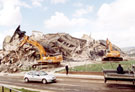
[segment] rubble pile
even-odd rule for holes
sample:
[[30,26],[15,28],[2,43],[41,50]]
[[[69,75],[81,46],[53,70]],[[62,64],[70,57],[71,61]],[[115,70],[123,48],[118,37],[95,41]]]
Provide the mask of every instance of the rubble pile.
[[21,39],[22,41],[25,34],[25,32],[24,31],[20,31],[20,29],[19,29],[20,27],[18,27],[12,37],[9,36],[5,37],[4,41],[3,42],[3,48],[0,52],[0,72],[16,72],[21,69],[27,70],[28,68],[32,67],[32,64],[36,63],[35,58],[35,53],[37,52],[35,48],[29,44],[26,44],[22,47],[20,47]]
[[[62,54],[65,61],[66,60],[78,61],[87,60],[101,60],[101,59],[106,53],[106,41],[102,40],[94,40],[94,39],[90,37],[92,36],[84,35],[83,36],[81,39],[73,37],[66,33],[47,34],[43,34],[43,33],[37,31],[33,31],[31,36],[29,36],[29,39],[34,40],[41,44],[44,48],[47,54],[47,55],[51,56],[59,54]],[[25,33],[25,31],[21,31],[19,26],[16,30],[12,37],[11,36],[7,36],[4,40],[3,44],[3,48],[0,52],[0,59],[1,63],[0,68],[0,72],[16,72],[21,69],[25,69],[30,68],[33,64],[37,63],[36,60],[36,54],[39,52],[37,48],[34,46],[28,43],[27,43],[22,46],[20,46],[20,44],[24,37]],[[113,45],[113,49],[120,51],[123,55],[124,54],[119,48]]]

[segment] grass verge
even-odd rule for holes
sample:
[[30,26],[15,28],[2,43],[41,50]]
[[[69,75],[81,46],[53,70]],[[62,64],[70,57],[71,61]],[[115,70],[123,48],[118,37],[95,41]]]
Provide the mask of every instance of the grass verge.
[[22,92],[41,92],[39,91],[33,91],[22,88],[23,89],[16,89]]
[[[39,91],[33,91],[25,89],[24,88],[20,89],[14,88],[17,90],[23,92],[41,92]],[[4,92],[10,92],[10,89],[6,88],[4,88]],[[0,92],[2,92],[2,87],[0,87]],[[11,92],[15,92],[17,91],[13,91]]]
[[[78,72],[76,71],[81,72],[102,72],[102,67],[106,69],[116,69],[119,63],[120,64],[121,64],[125,71],[126,70],[129,68],[131,68],[132,65],[135,64],[135,61],[119,61],[121,62],[116,61],[112,62],[108,61],[109,62],[103,62],[95,64],[91,64],[79,66],[73,67],[75,68],[70,68],[70,70],[68,71]],[[62,71],[64,71],[63,69]]]

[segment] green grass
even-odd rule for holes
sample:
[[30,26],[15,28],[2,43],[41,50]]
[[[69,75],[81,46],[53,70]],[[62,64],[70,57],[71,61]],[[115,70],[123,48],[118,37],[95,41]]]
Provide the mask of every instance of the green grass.
[[[10,89],[6,88],[4,88],[4,92],[10,92]],[[0,92],[2,92],[2,87],[0,87]],[[14,92],[16,91],[11,91]]]
[[22,92],[41,92],[39,91],[31,91],[23,88],[21,89],[16,89]]
[[102,67],[105,69],[116,69],[119,63],[120,64],[121,64],[124,69],[125,70],[129,68],[131,68],[132,64],[135,64],[135,61],[126,61],[116,62],[118,61],[114,62],[108,62],[110,61],[103,63],[103,62],[95,64],[91,64],[79,66],[72,68],[70,68],[70,71],[74,71],[83,72],[102,72]]
[[[24,88],[20,89],[14,88],[17,90],[23,92],[41,92],[39,91],[33,91],[25,89]],[[4,88],[4,92],[10,92],[8,88]],[[0,87],[0,92],[2,92],[2,87]],[[13,91],[11,92],[15,92],[17,91]]]

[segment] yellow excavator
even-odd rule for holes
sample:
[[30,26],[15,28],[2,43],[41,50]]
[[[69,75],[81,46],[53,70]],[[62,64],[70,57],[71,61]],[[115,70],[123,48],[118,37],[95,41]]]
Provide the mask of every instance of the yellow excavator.
[[124,58],[120,57],[120,52],[119,51],[115,51],[112,49],[112,45],[110,41],[107,39],[106,41],[106,45],[107,51],[106,56],[103,57],[102,61],[123,61],[123,59]]
[[24,45],[26,43],[32,44],[34,46],[38,48],[40,59],[39,57],[38,64],[42,64],[46,65],[51,64],[55,64],[59,65],[63,60],[63,59],[62,55],[52,56],[53,57],[47,56],[46,57],[46,52],[43,46],[36,41],[32,40],[29,40],[29,36],[24,36],[24,38],[20,44],[20,47]]

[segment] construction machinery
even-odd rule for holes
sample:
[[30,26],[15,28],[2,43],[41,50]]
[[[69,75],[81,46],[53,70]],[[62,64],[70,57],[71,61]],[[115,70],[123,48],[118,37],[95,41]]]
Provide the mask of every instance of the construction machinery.
[[120,57],[120,52],[118,51],[113,50],[111,42],[107,39],[106,42],[106,47],[107,51],[106,49],[107,53],[106,51],[106,56],[103,57],[102,61],[123,61],[123,59],[124,58]]
[[43,46],[36,41],[35,40],[31,40],[30,41],[29,36],[24,36],[24,38],[20,44],[20,48],[22,46],[26,43],[32,44],[34,46],[38,48],[40,59],[39,57],[38,64],[42,64],[46,65],[51,64],[55,64],[59,65],[63,60],[63,59],[62,55],[52,56],[51,57],[46,55],[46,52]]

